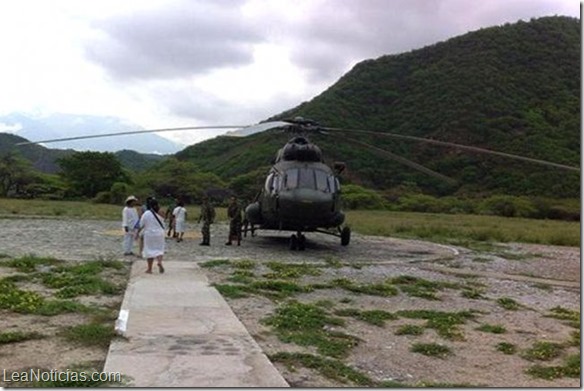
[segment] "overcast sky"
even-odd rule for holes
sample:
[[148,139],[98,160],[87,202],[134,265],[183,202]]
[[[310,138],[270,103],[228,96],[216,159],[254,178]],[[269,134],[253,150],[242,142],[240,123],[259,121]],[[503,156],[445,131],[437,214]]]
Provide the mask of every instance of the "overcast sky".
[[[580,2],[576,0],[316,0],[69,0],[0,0],[0,116],[17,111],[40,116],[55,112],[115,116],[147,128],[256,123],[316,96],[362,60],[415,49],[484,27],[549,15],[580,16]],[[167,137],[184,142],[197,141],[201,138],[182,132]]]

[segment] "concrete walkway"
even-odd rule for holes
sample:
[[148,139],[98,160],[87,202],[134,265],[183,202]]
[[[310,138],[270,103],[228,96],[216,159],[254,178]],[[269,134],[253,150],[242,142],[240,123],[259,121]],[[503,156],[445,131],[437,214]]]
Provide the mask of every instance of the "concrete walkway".
[[209,285],[205,276],[196,264],[188,262],[164,262],[166,273],[159,274],[155,264],[153,274],[145,274],[145,261],[133,263],[129,284],[125,294],[120,313],[128,316],[124,334],[128,339],[119,338],[112,341],[103,371],[118,371],[129,378],[129,386],[142,387],[288,387],[287,383],[267,358],[219,293]]

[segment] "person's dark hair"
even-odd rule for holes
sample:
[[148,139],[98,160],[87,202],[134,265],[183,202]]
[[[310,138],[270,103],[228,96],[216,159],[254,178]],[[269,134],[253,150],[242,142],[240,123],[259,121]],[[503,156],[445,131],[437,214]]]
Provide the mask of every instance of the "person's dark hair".
[[184,207],[184,202],[183,201],[179,201],[177,204],[177,206]]
[[156,199],[152,197],[149,201],[147,199],[147,207],[149,210],[153,210],[156,212],[158,212],[160,208],[158,201]]
[[147,211],[148,209],[149,211],[152,207],[152,203],[155,202],[158,204],[157,200],[153,197],[152,198],[151,196],[146,198],[146,203],[145,203]]

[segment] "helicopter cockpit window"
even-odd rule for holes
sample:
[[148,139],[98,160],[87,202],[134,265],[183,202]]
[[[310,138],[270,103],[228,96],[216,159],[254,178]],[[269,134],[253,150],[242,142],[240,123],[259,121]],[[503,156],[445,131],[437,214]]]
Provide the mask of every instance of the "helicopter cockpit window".
[[299,175],[298,188],[315,189],[316,189],[315,176],[315,170],[306,168],[300,168],[299,171]]
[[280,176],[276,175],[274,175],[272,186],[272,192],[277,192],[280,188]]
[[298,181],[298,170],[296,169],[291,169],[286,171],[285,184],[285,188],[288,189],[293,189],[297,187]]
[[319,170],[315,170],[316,184],[316,189],[323,192],[329,192],[328,177],[326,173],[324,172]]
[[338,179],[333,176],[329,176],[328,178],[328,182],[329,186],[331,192],[334,193],[340,190],[340,186],[338,180]]

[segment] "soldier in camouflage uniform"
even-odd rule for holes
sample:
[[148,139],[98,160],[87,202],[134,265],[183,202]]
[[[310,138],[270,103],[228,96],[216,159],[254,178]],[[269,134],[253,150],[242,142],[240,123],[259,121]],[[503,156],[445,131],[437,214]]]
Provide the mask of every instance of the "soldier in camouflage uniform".
[[199,223],[203,220],[203,225],[201,230],[203,239],[200,245],[210,246],[210,226],[214,221],[215,215],[215,211],[212,205],[211,205],[207,196],[204,196],[199,219]]
[[228,241],[224,244],[228,245],[232,245],[232,241],[235,240],[237,241],[237,245],[240,246],[241,240],[241,232],[242,218],[241,209],[237,202],[236,197],[232,196],[230,200],[230,203],[227,210],[227,214],[230,221],[229,234]]

